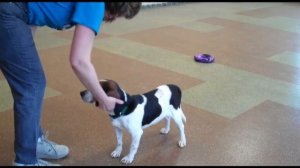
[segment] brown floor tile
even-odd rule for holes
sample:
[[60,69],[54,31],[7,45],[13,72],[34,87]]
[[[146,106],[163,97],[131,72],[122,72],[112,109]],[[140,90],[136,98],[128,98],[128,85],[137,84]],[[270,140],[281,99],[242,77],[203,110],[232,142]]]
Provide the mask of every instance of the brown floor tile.
[[145,44],[162,48],[192,56],[198,53],[206,53],[214,55],[217,63],[264,75],[272,78],[290,82],[295,82],[295,77],[287,74],[293,74],[298,73],[299,69],[291,66],[269,61],[267,58],[279,53],[286,51],[298,51],[297,47],[299,36],[292,33],[284,32],[264,27],[247,24],[216,18],[210,18],[208,19],[198,20],[207,23],[224,26],[224,28],[214,32],[204,33],[195,30],[191,30],[174,26],[168,26],[124,35],[121,37]]
[[242,115],[236,118],[229,127],[226,128],[223,132],[216,136],[216,149],[215,154],[217,159],[211,164],[215,163],[219,165],[246,165],[269,166],[276,166],[280,165],[291,166],[299,165],[300,161],[299,156],[299,150],[300,145],[299,140],[300,136],[298,126],[299,128],[299,119],[300,111],[286,106],[269,101],[268,101],[246,112]]

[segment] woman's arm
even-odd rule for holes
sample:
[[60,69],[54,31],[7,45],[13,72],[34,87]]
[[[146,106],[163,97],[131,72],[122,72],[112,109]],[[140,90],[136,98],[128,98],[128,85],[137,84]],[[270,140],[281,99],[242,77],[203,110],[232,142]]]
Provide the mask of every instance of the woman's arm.
[[79,25],[76,25],[74,34],[71,47],[70,58],[70,62],[73,70],[78,78],[87,89],[91,91],[96,100],[99,102],[99,106],[106,111],[111,112],[114,108],[116,103],[121,104],[124,102],[122,100],[116,99],[112,97],[108,97],[99,83],[99,80],[93,65],[91,62],[91,55],[95,34],[93,30],[85,26],[77,24]]

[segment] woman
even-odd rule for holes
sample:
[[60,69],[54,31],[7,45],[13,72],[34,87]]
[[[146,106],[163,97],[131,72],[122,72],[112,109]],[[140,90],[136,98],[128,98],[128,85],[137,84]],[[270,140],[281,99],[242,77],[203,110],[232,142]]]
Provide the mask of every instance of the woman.
[[0,68],[10,87],[13,96],[14,104],[14,118],[15,138],[14,145],[15,157],[14,166],[39,165],[56,165],[49,162],[42,160],[42,158],[51,159],[59,159],[67,156],[69,152],[69,148],[64,145],[59,145],[47,139],[44,135],[40,125],[41,112],[46,84],[45,76],[43,70],[33,38],[36,28],[40,26],[47,26],[59,30],[75,27],[69,58],[71,67],[78,78],[87,89],[90,90],[99,103],[99,107],[108,112],[112,111],[117,103],[122,105],[123,101],[107,96],[99,84],[99,79],[91,60],[91,53],[95,36],[98,35],[100,27],[103,21],[107,22],[111,22],[120,17],[131,19],[139,12],[141,6],[141,2],[5,2],[0,4],[0,40],[2,44],[0,46]]

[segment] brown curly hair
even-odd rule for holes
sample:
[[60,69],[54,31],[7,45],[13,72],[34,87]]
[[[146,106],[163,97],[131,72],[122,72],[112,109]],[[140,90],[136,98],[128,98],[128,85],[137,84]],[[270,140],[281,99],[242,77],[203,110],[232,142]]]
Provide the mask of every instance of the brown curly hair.
[[105,2],[105,11],[109,13],[109,17],[105,17],[104,20],[110,22],[111,22],[117,17],[125,17],[126,19],[130,19],[137,15],[140,10],[141,6],[141,2]]

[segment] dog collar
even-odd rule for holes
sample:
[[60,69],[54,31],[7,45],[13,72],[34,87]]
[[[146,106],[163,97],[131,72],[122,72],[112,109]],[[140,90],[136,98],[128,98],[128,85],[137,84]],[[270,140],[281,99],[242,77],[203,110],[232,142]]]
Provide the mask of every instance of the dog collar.
[[114,119],[118,117],[123,116],[128,113],[125,112],[127,112],[128,106],[126,106],[121,110],[123,111],[119,112],[119,114],[110,115],[110,117],[112,117]]
[[128,108],[128,106],[125,106],[121,112],[119,114],[120,116],[124,115]]

